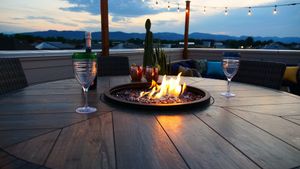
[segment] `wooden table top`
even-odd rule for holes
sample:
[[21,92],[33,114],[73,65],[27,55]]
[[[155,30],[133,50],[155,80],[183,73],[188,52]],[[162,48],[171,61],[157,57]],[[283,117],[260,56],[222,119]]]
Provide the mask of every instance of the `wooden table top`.
[[42,168],[65,169],[94,169],[98,168],[127,169],[184,169],[217,168],[232,169],[249,168],[290,169],[300,167],[300,97],[283,92],[260,87],[237,83],[232,83],[232,91],[238,96],[228,99],[219,95],[226,90],[226,82],[221,80],[185,77],[183,79],[188,85],[205,89],[215,98],[214,104],[202,110],[196,107],[192,110],[165,112],[136,110],[118,106],[99,100],[101,93],[113,86],[130,82],[129,76],[98,77],[98,90],[89,92],[89,105],[97,107],[98,112],[88,115],[75,114],[75,108],[84,104],[83,95],[79,85],[75,79],[64,80],[35,85],[0,97],[0,168],[14,168],[27,169]]

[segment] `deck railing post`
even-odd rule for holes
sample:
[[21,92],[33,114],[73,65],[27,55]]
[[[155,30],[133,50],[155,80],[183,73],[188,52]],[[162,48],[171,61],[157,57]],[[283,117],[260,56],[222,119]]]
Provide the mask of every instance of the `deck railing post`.
[[187,0],[186,3],[186,9],[185,13],[186,11],[185,23],[185,27],[184,42],[183,58],[183,59],[187,59],[188,57],[188,39],[189,29],[189,25],[190,9],[190,0]]
[[109,56],[109,29],[108,12],[108,0],[101,0],[100,6],[101,12],[101,26],[102,42],[102,56]]

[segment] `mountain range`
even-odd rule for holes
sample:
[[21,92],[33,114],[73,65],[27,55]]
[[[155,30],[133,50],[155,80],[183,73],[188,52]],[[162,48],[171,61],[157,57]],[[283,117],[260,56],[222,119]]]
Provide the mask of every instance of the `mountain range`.
[[[84,37],[85,32],[83,31],[65,31],[47,30],[49,31],[30,32],[26,33],[22,33],[22,34],[42,37],[44,38],[49,37],[63,37],[66,39],[83,39]],[[200,33],[191,33],[190,35],[189,33],[189,38],[198,39],[210,39],[218,41],[229,40],[243,40],[247,38],[249,36],[240,36],[220,35],[216,34]],[[114,32],[110,32],[109,35],[111,40],[126,40],[134,38],[144,39],[145,37],[145,33],[136,33]],[[261,41],[265,41],[272,40],[276,42],[290,43],[294,42],[296,43],[300,43],[300,37],[266,37],[257,36],[253,37],[255,41],[259,40]],[[184,35],[176,33],[165,32],[162,32],[158,33],[153,33],[154,37],[155,38],[163,40],[182,40],[184,39]],[[93,31],[92,36],[94,40],[101,40],[101,33],[99,32],[94,32]]]

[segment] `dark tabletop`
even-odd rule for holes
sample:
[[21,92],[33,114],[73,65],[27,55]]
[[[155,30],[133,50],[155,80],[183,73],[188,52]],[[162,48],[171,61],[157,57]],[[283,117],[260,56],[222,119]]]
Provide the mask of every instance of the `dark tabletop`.
[[84,104],[82,91],[76,80],[72,79],[52,82],[30,86],[24,89],[0,97],[0,168],[27,168],[80,169],[112,168],[125,169],[198,169],[205,168],[209,169],[218,168],[231,169],[250,168],[288,169],[300,167],[300,97],[283,92],[239,83],[233,83],[232,90],[238,96],[228,99],[220,96],[220,92],[226,91],[226,82],[219,80],[186,77],[182,79],[192,86],[205,89],[215,98],[214,104],[204,109],[193,107],[188,110],[167,111],[131,109],[126,106],[119,106],[107,103],[99,99],[104,91],[119,84],[130,83],[129,76],[119,76],[115,77],[104,77],[98,78],[98,90],[89,92],[89,105],[97,107],[98,112],[88,115],[75,114],[75,108]]

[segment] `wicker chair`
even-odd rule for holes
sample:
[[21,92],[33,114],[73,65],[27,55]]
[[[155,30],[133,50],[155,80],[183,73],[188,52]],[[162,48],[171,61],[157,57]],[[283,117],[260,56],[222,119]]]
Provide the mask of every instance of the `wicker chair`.
[[9,92],[26,87],[27,86],[28,86],[26,78],[21,64],[18,58],[0,58],[0,95],[5,93]]
[[286,67],[285,64],[281,63],[268,62],[256,61],[251,61],[241,60],[240,62],[240,66],[237,74],[233,79],[233,81],[252,84],[271,88],[279,90],[281,86],[284,72]]
[[127,57],[116,56],[104,57],[100,56],[98,60],[98,76],[110,76],[125,75],[129,75],[129,61]]

